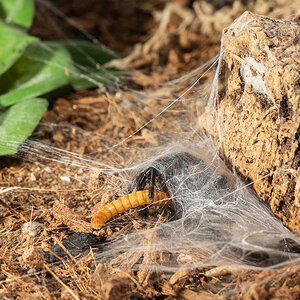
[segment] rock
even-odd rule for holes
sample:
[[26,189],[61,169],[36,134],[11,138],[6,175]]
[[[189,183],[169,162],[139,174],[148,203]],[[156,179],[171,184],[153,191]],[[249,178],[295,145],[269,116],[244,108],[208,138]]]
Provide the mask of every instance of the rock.
[[67,238],[62,241],[63,249],[58,243],[51,247],[51,252],[45,252],[44,255],[45,261],[51,264],[61,264],[61,259],[65,259],[65,260],[74,258],[79,259],[88,254],[92,248],[95,251],[100,251],[103,247],[103,243],[104,239],[98,236],[91,233],[81,232],[75,232]]
[[[268,201],[272,210],[277,217],[282,219],[283,223],[292,230],[300,231],[300,23],[278,20],[246,12],[235,21],[231,26],[224,30],[222,42],[222,46],[225,50],[224,59],[229,75],[227,79],[227,90],[220,93],[217,109],[211,107],[200,118],[202,128],[214,136],[217,145],[221,142],[221,153],[238,171],[242,176],[250,179],[256,192],[263,200]],[[212,118],[217,119],[221,135],[218,134],[217,126],[211,122]]]

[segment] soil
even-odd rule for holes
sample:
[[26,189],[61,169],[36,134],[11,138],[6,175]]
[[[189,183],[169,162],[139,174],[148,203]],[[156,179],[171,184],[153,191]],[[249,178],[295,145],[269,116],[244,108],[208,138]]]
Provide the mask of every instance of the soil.
[[[120,167],[128,166],[132,161],[141,161],[146,158],[144,149],[166,143],[179,131],[185,134],[192,113],[196,114],[197,110],[184,101],[177,103],[173,109],[132,136],[142,126],[159,113],[181,92],[178,86],[165,87],[159,84],[185,74],[218,54],[221,31],[211,18],[206,22],[193,19],[180,31],[175,30],[189,14],[172,17],[161,38],[147,42],[158,31],[159,23],[153,17],[152,13],[163,9],[167,1],[85,1],[61,1],[49,2],[110,48],[123,55],[130,55],[121,64],[131,70],[122,87],[110,86],[94,90],[85,90],[59,97],[51,102],[50,107],[32,137],[37,143],[27,142],[28,150],[21,151],[14,157],[0,158],[0,181],[3,188],[16,187],[0,194],[1,223],[0,276],[0,298],[5,299],[212,299],[218,298],[231,299],[296,299],[300,297],[300,283],[299,262],[278,270],[266,270],[260,271],[225,268],[206,268],[189,271],[178,271],[173,274],[158,274],[150,271],[142,276],[132,271],[119,270],[103,265],[96,265],[92,250],[75,264],[72,259],[65,259],[61,265],[51,265],[45,260],[44,252],[49,252],[54,244],[60,244],[74,232],[92,233],[107,241],[128,229],[121,225],[99,231],[92,229],[89,222],[92,212],[119,195],[123,188],[113,172],[99,173],[100,162]],[[70,37],[87,38],[86,34],[73,29],[66,17],[60,18],[57,13],[51,14],[42,0],[38,5],[38,11],[31,33],[46,40]],[[223,9],[230,23],[247,7],[241,1],[239,10],[229,1],[211,1],[216,6],[209,12],[207,1],[199,1],[207,10],[207,16],[213,17]],[[192,11],[193,1],[172,1],[187,11]],[[71,161],[74,166],[63,164],[56,161]],[[149,58],[142,54],[146,44]],[[113,146],[126,139],[118,148]],[[228,18],[228,10],[235,12]],[[158,96],[166,100],[157,102]],[[162,136],[161,132],[169,132]]]

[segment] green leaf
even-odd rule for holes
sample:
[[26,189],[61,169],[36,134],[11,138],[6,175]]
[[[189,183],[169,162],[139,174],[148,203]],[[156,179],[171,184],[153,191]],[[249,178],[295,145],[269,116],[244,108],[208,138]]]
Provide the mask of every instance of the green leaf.
[[77,74],[72,74],[71,83],[75,90],[97,86],[100,82],[104,84],[114,82],[119,80],[116,70],[111,70],[105,69],[102,65],[108,62],[113,59],[119,58],[119,56],[107,48],[94,44],[90,42],[78,40],[61,41],[59,44],[65,47],[69,52],[73,60],[75,68],[76,68]]
[[6,23],[10,23],[21,26],[22,27],[26,29],[28,29],[31,25],[33,20],[34,14],[34,0],[0,0],[0,18],[4,20]]
[[72,61],[68,52],[62,47],[54,43],[33,43],[27,47],[22,57],[5,73],[1,76],[0,95],[0,108],[8,106],[23,100],[28,99],[44,94],[69,83],[70,77],[69,73],[72,73]]
[[37,38],[29,36],[25,34],[21,31],[15,28],[9,26],[0,21],[0,74],[1,74],[8,70],[23,53],[28,45],[33,42],[38,40]]
[[11,155],[16,153],[19,145],[26,140],[27,137],[29,137],[38,124],[41,118],[47,109],[48,103],[46,99],[40,98],[36,98],[34,99],[29,99],[18,103],[10,107],[3,111],[0,111],[0,155]]

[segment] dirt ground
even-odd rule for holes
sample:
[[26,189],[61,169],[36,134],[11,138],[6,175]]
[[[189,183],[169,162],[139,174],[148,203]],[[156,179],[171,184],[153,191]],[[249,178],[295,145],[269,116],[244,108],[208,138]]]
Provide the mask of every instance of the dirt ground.
[[[31,138],[40,143],[28,142],[15,157],[3,157],[0,161],[0,208],[1,212],[0,285],[0,299],[191,299],[300,299],[300,283],[299,262],[278,270],[255,271],[243,269],[207,268],[161,274],[150,271],[141,277],[137,272],[122,270],[100,264],[96,265],[92,250],[77,262],[65,259],[62,265],[52,265],[46,261],[43,252],[49,252],[53,244],[59,244],[74,232],[94,233],[106,242],[131,229],[130,225],[94,230],[89,224],[92,213],[98,207],[118,196],[122,189],[122,184],[113,171],[99,175],[100,161],[120,168],[145,159],[144,149],[167,143],[178,132],[185,136],[192,114],[197,115],[197,107],[190,107],[189,102],[181,101],[171,110],[132,136],[131,135],[164,109],[183,89],[177,85],[161,86],[161,83],[185,74],[218,54],[222,28],[228,25],[246,9],[259,13],[274,14],[280,17],[292,17],[295,10],[293,1],[260,1],[259,7],[255,1],[245,4],[241,1],[163,1],[93,1],[62,1],[51,1],[55,8],[64,13],[64,17],[46,8],[42,1],[38,3],[36,18],[31,33],[47,40],[59,39],[68,37],[87,38],[87,32],[118,53],[127,57],[117,64],[123,69],[124,79],[122,85],[113,85],[89,91],[83,90],[51,100],[50,108]],[[157,21],[153,17],[153,12],[163,11],[169,4],[171,13],[166,26],[160,26],[163,14],[157,14]],[[69,18],[85,31],[80,32],[68,22]],[[128,224],[128,217],[124,216],[124,224]],[[125,139],[119,147],[112,147]],[[128,171],[127,178],[131,178],[132,174]]]

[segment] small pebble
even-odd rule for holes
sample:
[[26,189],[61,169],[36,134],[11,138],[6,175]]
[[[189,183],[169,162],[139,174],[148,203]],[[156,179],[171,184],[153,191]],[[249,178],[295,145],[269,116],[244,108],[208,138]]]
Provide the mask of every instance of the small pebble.
[[32,173],[31,172],[30,179],[32,181],[36,181],[36,178],[34,174]]
[[52,173],[52,171],[50,167],[45,167],[44,170],[48,173]]
[[44,225],[38,222],[32,221],[30,222],[24,223],[22,227],[22,233],[27,234],[28,234],[33,237],[36,236],[37,233],[43,226]]
[[71,181],[69,177],[67,176],[61,176],[60,178],[62,181],[69,182]]

